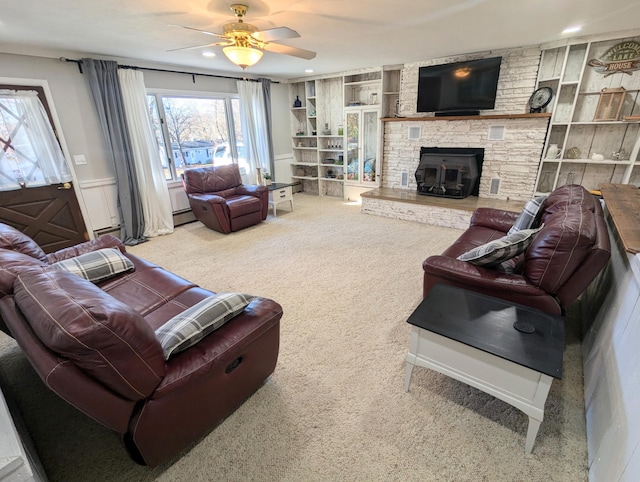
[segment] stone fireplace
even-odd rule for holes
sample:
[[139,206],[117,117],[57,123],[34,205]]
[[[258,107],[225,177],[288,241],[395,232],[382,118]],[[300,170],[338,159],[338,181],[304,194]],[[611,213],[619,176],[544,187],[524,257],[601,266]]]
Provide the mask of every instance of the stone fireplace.
[[[536,85],[537,69],[540,59],[540,48],[520,48],[474,54],[472,58],[502,55],[502,63],[495,108],[490,111],[483,111],[480,116],[430,117],[416,111],[420,66],[466,60],[471,56],[459,56],[405,64],[402,69],[399,99],[399,117],[383,119],[384,132],[381,180],[380,188],[361,195],[364,213],[464,229],[468,226],[472,211],[478,207],[494,207],[520,212],[524,202],[533,196],[542,151],[545,141],[549,119],[548,114],[528,114],[527,102]],[[478,166],[478,186],[464,199],[442,198],[418,195],[418,181],[414,175],[418,169],[423,146],[437,146],[441,148],[483,149],[482,164]]]
[[456,199],[462,199],[470,195],[478,195],[480,177],[484,153],[484,148],[453,148],[421,147],[420,152],[420,160],[414,176],[416,180],[418,194],[432,196],[444,197]]
[[[436,145],[441,148],[451,149],[462,148],[484,150],[482,165],[479,171],[478,191],[470,195],[480,198],[526,200],[533,196],[536,177],[549,119],[520,116],[495,118],[479,116],[473,119],[450,119],[432,118],[427,120],[406,118],[402,119],[394,119],[384,122],[384,130],[382,188],[401,189],[417,192],[417,183],[414,175],[419,165],[422,147]],[[497,125],[504,129],[504,139],[491,139],[489,134]],[[413,128],[419,128],[420,136],[414,139],[407,136],[407,132]],[[500,185],[497,190],[492,190],[492,183]],[[405,185],[402,181],[404,177],[410,181]]]

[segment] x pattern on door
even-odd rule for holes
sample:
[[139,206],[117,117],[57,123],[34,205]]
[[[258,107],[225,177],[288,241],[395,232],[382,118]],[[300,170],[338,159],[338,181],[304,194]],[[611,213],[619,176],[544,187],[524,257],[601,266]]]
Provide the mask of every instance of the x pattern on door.
[[[13,226],[28,235],[38,243],[45,252],[52,252],[87,240],[88,236],[77,198],[71,183],[58,184],[36,187],[25,187],[24,179],[31,179],[39,169],[36,153],[28,140],[28,134],[25,130],[25,119],[10,99],[2,98],[0,102],[0,175],[0,185],[5,185],[7,180],[13,189],[0,191],[0,221]],[[1,89],[36,90],[51,123],[51,117],[43,89],[39,87],[11,86],[0,86]],[[16,189],[16,179],[20,187]]]

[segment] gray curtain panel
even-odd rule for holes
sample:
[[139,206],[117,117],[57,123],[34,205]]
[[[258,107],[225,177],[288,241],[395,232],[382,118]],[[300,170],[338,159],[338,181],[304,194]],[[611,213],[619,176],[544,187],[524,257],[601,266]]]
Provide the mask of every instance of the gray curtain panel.
[[261,78],[259,80],[261,84],[264,100],[266,116],[269,157],[269,164],[270,168],[269,171],[272,176],[272,178],[275,182],[275,160],[272,133],[272,124],[271,101],[271,79]]
[[135,245],[145,241],[144,232],[144,221],[141,198],[138,186],[137,177],[125,115],[120,86],[117,71],[117,62],[83,58],[82,67],[86,74],[100,121],[103,133],[111,154],[115,172],[118,197],[118,208],[121,220],[121,239],[125,245]]

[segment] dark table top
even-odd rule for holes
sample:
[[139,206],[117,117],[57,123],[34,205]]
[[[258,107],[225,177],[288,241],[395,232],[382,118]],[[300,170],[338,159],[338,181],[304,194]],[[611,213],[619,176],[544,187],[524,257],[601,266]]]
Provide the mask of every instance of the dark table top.
[[292,184],[282,183],[271,183],[271,184],[267,186],[270,191],[272,191],[284,188],[285,187],[292,186]]
[[[411,324],[508,360],[536,371],[559,379],[562,375],[564,340],[564,319],[531,308],[470,291],[441,284],[437,284],[406,321]],[[525,333],[514,328],[515,321],[529,326],[534,333]]]

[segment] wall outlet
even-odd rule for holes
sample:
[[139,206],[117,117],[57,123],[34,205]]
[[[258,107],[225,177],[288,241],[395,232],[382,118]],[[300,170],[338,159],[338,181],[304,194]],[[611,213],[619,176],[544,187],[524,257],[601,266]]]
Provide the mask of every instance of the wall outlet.
[[400,186],[403,188],[408,188],[409,184],[409,173],[406,171],[402,171],[401,174],[401,179]]
[[499,194],[500,184],[500,178],[492,178],[490,181],[490,194]]

